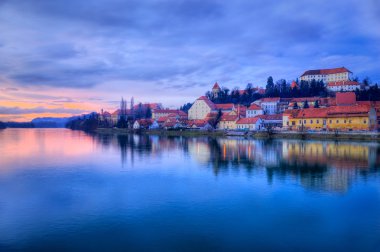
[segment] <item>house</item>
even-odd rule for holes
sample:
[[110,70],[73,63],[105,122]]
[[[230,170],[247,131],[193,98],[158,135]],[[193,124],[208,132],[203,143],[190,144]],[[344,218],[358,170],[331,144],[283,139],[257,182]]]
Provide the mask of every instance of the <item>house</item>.
[[264,128],[281,128],[283,124],[283,114],[265,114],[263,115],[259,115],[258,117],[262,120],[262,124]]
[[252,103],[246,110],[246,115],[244,116],[248,118],[255,117],[258,115],[262,115],[264,112],[261,107],[256,104]]
[[195,101],[191,107],[188,112],[188,119],[190,120],[201,119],[205,119],[208,114],[214,110],[215,110],[215,104],[211,101],[205,96],[201,96]]
[[175,114],[180,116],[183,117],[187,116],[188,115],[184,112],[180,110],[166,109],[155,109],[153,110],[152,111],[152,119],[157,119],[161,117],[165,117],[171,114]]
[[351,76],[352,76],[352,72],[347,69],[348,68],[342,67],[341,68],[325,69],[309,70],[304,72],[300,77],[301,80],[306,81],[312,81],[313,79],[317,81],[322,81],[325,83],[334,82],[345,81],[349,81]]
[[167,117],[166,121],[162,124],[162,127],[165,129],[172,129],[185,128],[187,125],[185,120],[182,120],[177,118],[171,117]]
[[150,119],[138,119],[140,120],[136,120],[133,125],[133,129],[147,129],[152,125],[153,121]]
[[187,124],[189,128],[203,130],[212,130],[213,128],[209,123],[208,121],[204,120],[191,120],[190,122],[189,120]]
[[221,117],[219,122],[217,125],[217,129],[236,129],[237,127],[236,123],[239,119],[237,112],[233,111],[229,113],[224,113]]
[[352,105],[350,106],[336,106],[325,108],[312,108],[296,110],[292,114],[288,115],[288,121],[286,125],[291,130],[301,129],[324,130],[372,130],[376,129],[377,123],[377,118],[376,111],[373,107],[365,105]]
[[327,87],[328,90],[333,92],[348,91],[354,91],[357,89],[361,90],[361,84],[355,81],[345,80],[341,81],[328,82]]
[[149,129],[159,129],[160,127],[160,126],[157,120],[152,120],[152,123],[149,127]]
[[280,110],[279,107],[281,99],[280,97],[274,97],[272,98],[264,98],[254,102],[255,104],[260,105],[260,106],[265,114],[275,114],[279,113]]
[[228,103],[226,104],[214,104],[214,110],[225,112],[229,112],[234,110],[235,109],[235,105],[232,103]]
[[341,106],[354,105],[356,104],[356,94],[353,92],[338,92],[337,94],[336,92],[336,97],[335,102],[337,106]]
[[236,123],[238,131],[239,130],[245,130],[252,131],[261,130],[263,126],[262,123],[262,119],[259,117],[252,117],[248,118],[240,118]]

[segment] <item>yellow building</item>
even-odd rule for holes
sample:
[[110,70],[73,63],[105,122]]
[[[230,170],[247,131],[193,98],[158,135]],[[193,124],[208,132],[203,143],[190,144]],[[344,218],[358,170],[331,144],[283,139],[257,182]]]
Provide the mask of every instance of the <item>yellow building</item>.
[[217,125],[217,129],[237,129],[237,125],[236,123],[239,119],[239,117],[235,111],[233,111],[229,113],[224,113],[221,118],[218,124]]
[[304,129],[321,130],[342,130],[346,131],[355,130],[375,130],[377,118],[375,109],[364,105],[354,105],[352,106],[337,106],[326,108],[314,108],[286,111],[283,117],[283,126],[290,130],[300,130]]

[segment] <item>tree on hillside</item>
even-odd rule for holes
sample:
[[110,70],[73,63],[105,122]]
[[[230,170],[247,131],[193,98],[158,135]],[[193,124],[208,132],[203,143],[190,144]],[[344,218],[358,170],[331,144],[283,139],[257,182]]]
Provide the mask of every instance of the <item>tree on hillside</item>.
[[314,106],[314,108],[319,108],[320,106],[319,107],[319,102],[320,101],[316,100]]
[[303,108],[305,109],[309,108],[309,105],[307,100],[305,100]]
[[298,103],[296,102],[294,102],[293,107],[293,109],[299,109]]
[[273,95],[274,89],[274,84],[273,77],[271,76],[269,76],[267,80],[266,89],[266,95],[267,97],[271,97]]
[[180,107],[180,110],[186,112],[187,113],[191,107],[192,105],[192,103],[187,103]]
[[148,119],[152,117],[152,111],[149,106],[148,106],[145,113],[145,118],[149,118]]

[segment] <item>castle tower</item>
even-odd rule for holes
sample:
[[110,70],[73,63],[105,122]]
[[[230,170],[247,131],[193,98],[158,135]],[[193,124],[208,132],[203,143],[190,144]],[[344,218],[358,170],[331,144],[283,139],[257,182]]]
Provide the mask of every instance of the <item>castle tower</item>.
[[216,82],[213,87],[212,89],[212,93],[214,98],[217,98],[219,93],[221,90],[221,89],[217,82]]

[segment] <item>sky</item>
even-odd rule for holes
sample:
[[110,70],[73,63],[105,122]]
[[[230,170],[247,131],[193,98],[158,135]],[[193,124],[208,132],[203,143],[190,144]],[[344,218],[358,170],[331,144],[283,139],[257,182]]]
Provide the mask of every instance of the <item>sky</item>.
[[151,0],[0,0],[0,121],[26,121],[36,117],[51,116],[62,117],[104,109],[112,112],[118,107],[121,96],[128,100],[133,96],[136,102],[160,102],[166,107],[174,108],[188,102],[192,102],[211,88],[216,81],[221,85],[231,89],[237,86],[243,88],[249,83],[263,88],[269,75],[276,80],[283,78],[291,82],[308,69],[332,68],[345,66],[361,79],[367,76],[374,82],[380,82],[380,0],[244,0],[225,1],[207,0],[173,0],[169,1]]

